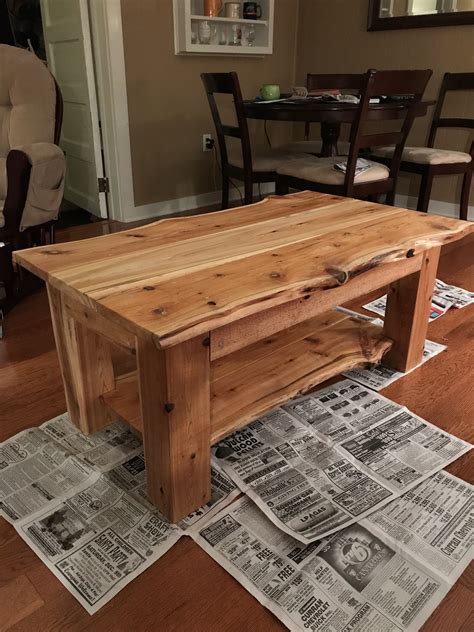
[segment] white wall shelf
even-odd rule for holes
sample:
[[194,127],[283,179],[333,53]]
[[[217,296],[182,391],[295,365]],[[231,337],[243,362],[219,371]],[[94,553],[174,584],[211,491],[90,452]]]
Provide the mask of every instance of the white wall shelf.
[[[204,0],[173,0],[174,18],[175,55],[234,55],[247,56],[272,54],[273,46],[274,0],[259,0],[262,11],[261,19],[246,19],[242,18],[243,0],[240,0],[240,18],[229,18],[224,16],[212,17],[204,15]],[[201,27],[206,21],[209,25],[211,34],[209,43],[200,42]]]

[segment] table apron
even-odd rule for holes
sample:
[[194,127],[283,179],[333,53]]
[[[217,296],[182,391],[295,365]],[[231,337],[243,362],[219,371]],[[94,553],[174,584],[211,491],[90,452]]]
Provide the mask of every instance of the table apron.
[[312,318],[330,310],[337,306],[394,282],[421,269],[424,254],[420,253],[404,260],[392,262],[372,269],[357,276],[341,286],[326,290],[322,290],[295,300],[243,318],[214,330],[210,332],[210,357],[212,361],[238,350],[244,347],[301,322]]

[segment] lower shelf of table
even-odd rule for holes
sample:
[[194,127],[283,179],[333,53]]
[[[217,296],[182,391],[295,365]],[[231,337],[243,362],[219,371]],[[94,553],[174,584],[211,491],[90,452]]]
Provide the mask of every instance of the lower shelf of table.
[[[306,321],[218,359],[211,363],[211,436],[214,443],[276,406],[299,394],[309,390],[325,380],[349,369],[379,362],[392,345],[392,341],[383,336],[381,328],[364,321],[357,320],[338,312],[330,312],[316,318]],[[118,379],[114,390],[102,396],[103,401],[116,415],[141,432],[142,426],[137,375],[132,373]]]

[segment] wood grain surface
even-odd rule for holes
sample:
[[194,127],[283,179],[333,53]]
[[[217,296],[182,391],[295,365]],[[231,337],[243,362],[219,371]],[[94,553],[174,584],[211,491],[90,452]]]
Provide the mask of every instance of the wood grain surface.
[[[97,632],[159,631],[178,632],[192,628],[193,632],[282,632],[286,629],[227,573],[187,537],[178,542],[168,553],[130,584],[92,618],[66,590],[16,533],[12,526],[0,519],[0,577],[3,630],[19,632],[82,632],[86,630]],[[21,302],[6,318],[6,338],[0,344],[0,441],[22,430],[34,426],[65,411],[66,405],[54,343],[46,291],[41,291]],[[447,345],[447,350],[384,390],[383,394],[444,429],[468,441],[474,442],[474,391],[472,384],[474,349],[474,305],[461,310],[452,310],[428,326],[428,338]],[[422,632],[470,632],[474,627],[474,565],[470,566],[422,628]],[[474,291],[474,235],[443,248],[438,277],[448,283],[453,283]],[[59,232],[59,239],[76,239],[121,228],[114,224],[103,222]],[[449,466],[448,471],[474,484],[474,459],[470,453]],[[130,356],[115,351],[114,364],[119,372],[128,372]],[[383,294],[383,288],[375,294],[363,297],[348,306],[355,308]],[[216,617],[216,600],[220,611]],[[17,601],[18,590],[23,597]]]
[[[303,393],[338,372],[352,368],[379,362],[392,345],[392,341],[383,336],[381,328],[334,311],[326,315],[307,320],[272,336],[268,336],[238,351],[210,362],[210,443],[214,444],[225,436],[255,419],[263,413],[298,394]],[[140,410],[139,385],[136,373],[131,373],[117,380],[116,389],[102,395],[102,400],[114,414],[140,432],[145,432]],[[154,401],[148,405],[155,414],[152,428],[156,428],[156,411],[164,408]],[[151,398],[156,399],[156,377],[151,389]],[[151,375],[157,375],[157,371],[151,371]],[[202,376],[206,370],[201,369]]]
[[302,191],[285,197],[271,197],[254,205],[195,217],[163,220],[149,226],[79,242],[44,247],[15,253],[16,261],[43,278],[53,287],[142,337],[153,336],[156,344],[162,347],[170,346],[259,312],[326,289],[340,286],[366,271],[394,261],[405,260],[408,252],[416,254],[460,238],[474,229],[471,223],[346,198]]

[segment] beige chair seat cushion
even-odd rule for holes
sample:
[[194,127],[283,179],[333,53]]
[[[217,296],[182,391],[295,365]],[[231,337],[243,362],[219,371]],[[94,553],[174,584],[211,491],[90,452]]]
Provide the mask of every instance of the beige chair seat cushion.
[[[341,162],[340,158],[335,157],[331,158],[314,158],[304,159],[286,163],[277,170],[277,174],[294,177],[312,182],[330,185],[344,185],[345,174],[333,167],[336,163]],[[360,183],[384,180],[389,177],[389,169],[384,165],[371,161],[367,161],[371,163],[370,169],[356,176],[354,183]]]
[[[401,157],[403,161],[429,165],[436,165],[458,163],[468,163],[472,160],[470,155],[464,152],[453,151],[434,148],[420,147],[405,147]],[[394,147],[378,147],[371,152],[375,156],[386,158],[391,158],[394,151]]]
[[[317,154],[321,153],[322,147],[322,140],[310,140],[306,141],[294,141],[277,148],[282,151],[299,152],[313,154]],[[343,156],[349,155],[350,143],[346,141],[339,141],[337,144],[338,155]]]
[[[274,150],[252,152],[252,168],[254,172],[273,172],[277,170],[277,168],[286,162],[293,160],[309,158],[309,154],[286,152],[276,149]],[[241,155],[230,154],[229,161],[232,165],[243,169],[243,160]]]

